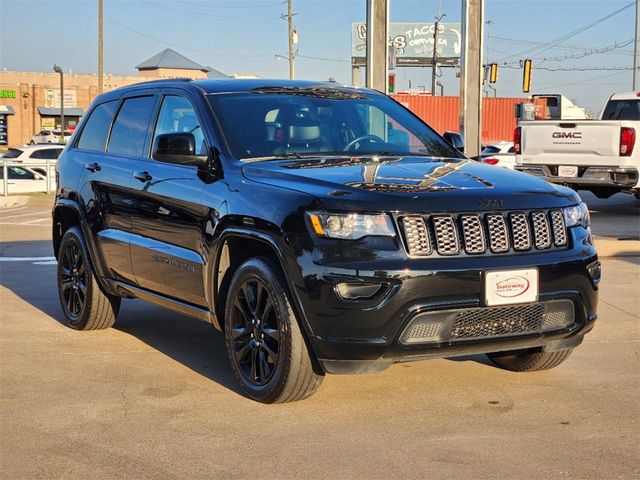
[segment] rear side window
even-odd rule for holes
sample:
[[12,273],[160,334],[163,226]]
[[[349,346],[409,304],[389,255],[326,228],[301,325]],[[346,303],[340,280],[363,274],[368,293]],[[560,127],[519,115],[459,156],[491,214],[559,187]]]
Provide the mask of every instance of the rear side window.
[[640,120],[640,100],[613,100],[608,102],[602,116],[602,120]]
[[143,153],[146,135],[148,128],[151,115],[155,100],[154,96],[147,96],[132,98],[125,100],[117,116],[113,126],[109,142],[108,152],[118,155],[140,157]]
[[8,150],[2,158],[6,159],[17,158],[23,153],[23,151],[18,149],[13,148],[9,148]]
[[50,148],[48,149],[44,149],[33,151],[29,158],[38,159],[57,159],[62,151],[62,149]]
[[101,104],[93,110],[84,127],[77,145],[79,149],[103,152],[105,148],[110,125],[118,105],[118,101],[112,101]]

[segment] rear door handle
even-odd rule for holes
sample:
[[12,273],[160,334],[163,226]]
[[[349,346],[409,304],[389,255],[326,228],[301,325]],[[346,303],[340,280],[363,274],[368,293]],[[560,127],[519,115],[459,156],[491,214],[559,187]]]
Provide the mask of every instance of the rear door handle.
[[135,172],[133,175],[134,177],[142,182],[148,182],[152,180],[152,176],[146,171],[142,171],[144,172]]
[[100,171],[101,170],[101,166],[98,163],[94,162],[93,163],[89,163],[85,164],[85,169],[86,169],[92,172]]

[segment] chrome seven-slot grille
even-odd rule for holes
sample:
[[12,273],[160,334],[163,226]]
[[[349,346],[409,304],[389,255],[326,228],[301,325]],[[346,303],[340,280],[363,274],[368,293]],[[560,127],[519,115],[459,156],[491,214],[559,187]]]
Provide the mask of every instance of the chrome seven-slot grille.
[[562,210],[537,210],[528,212],[498,212],[451,215],[439,214],[398,216],[398,222],[404,239],[406,250],[410,256],[428,256],[434,254],[449,256],[463,254],[476,255],[488,253],[499,254],[511,252],[526,252],[567,247],[568,239]]

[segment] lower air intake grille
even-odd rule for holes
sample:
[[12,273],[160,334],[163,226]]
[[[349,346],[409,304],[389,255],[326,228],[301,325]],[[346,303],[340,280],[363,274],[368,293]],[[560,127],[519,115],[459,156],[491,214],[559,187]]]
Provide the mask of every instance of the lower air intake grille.
[[539,333],[561,329],[570,326],[575,320],[573,301],[565,299],[518,305],[490,307],[456,309],[422,313],[417,315],[410,321],[400,338],[401,343],[409,345],[424,343],[441,343],[505,337]]

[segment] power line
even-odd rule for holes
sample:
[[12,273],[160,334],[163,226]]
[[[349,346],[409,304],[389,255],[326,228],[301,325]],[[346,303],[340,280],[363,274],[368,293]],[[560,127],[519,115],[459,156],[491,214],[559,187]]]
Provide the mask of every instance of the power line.
[[[537,70],[554,71],[629,71],[633,70],[633,67],[610,67],[606,66],[600,67],[552,67],[536,66],[535,69]],[[505,65],[501,68],[512,69],[518,69],[523,68],[519,66],[515,66]]]
[[236,16],[219,15],[197,11],[188,10],[160,4],[146,0],[142,2],[159,9],[185,16],[200,18],[202,17],[218,19],[218,20],[243,22],[250,21],[256,21],[275,20],[277,17],[258,17]]
[[244,4],[238,5],[239,4],[230,5],[222,5],[219,3],[211,4],[213,3],[205,3],[195,2],[183,0],[177,0],[176,3],[177,3],[204,8],[213,8],[217,9],[220,8],[235,9],[258,8],[280,6],[282,2],[268,3]]
[[[555,61],[563,61],[573,59],[581,59],[593,55],[607,53],[617,49],[624,48],[630,45],[634,42],[634,39],[630,39],[620,44],[615,43],[615,44],[605,47],[599,48],[586,49],[582,52],[552,57],[533,57],[532,60],[540,62]],[[514,61],[503,64],[503,66],[512,65],[519,65],[520,61]]]
[[196,49],[186,46],[167,42],[163,39],[157,38],[126,26],[110,18],[105,17],[106,20],[115,25],[123,29],[167,46],[178,48],[198,53],[210,55],[234,57],[252,58],[273,57],[273,54],[254,54],[250,55],[234,53],[233,54],[208,51],[204,50]]
[[606,15],[596,20],[573,31],[548,41],[543,44],[539,47],[535,47],[527,49],[519,53],[513,54],[502,60],[515,57],[521,57],[526,54],[533,52],[541,53],[591,28],[603,22],[636,4],[634,1],[617,10]]
[[546,90],[553,89],[561,87],[570,86],[590,82],[595,80],[599,80],[604,78],[608,78],[619,75],[625,73],[625,71],[620,71],[608,74],[589,78],[587,79],[583,79],[578,81],[560,84],[553,85],[541,88],[541,90]]

